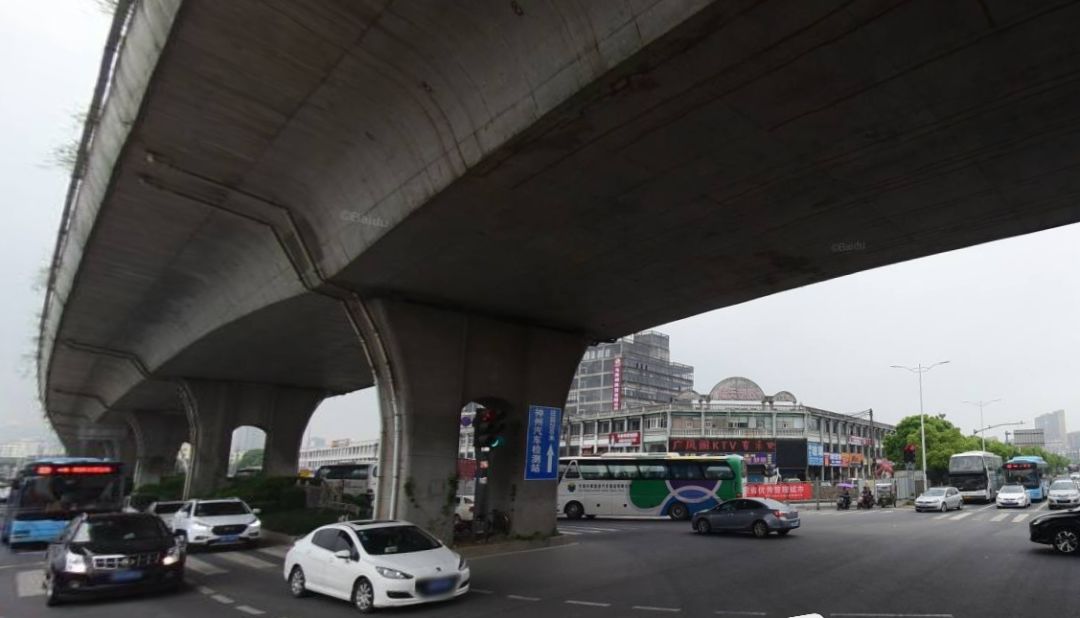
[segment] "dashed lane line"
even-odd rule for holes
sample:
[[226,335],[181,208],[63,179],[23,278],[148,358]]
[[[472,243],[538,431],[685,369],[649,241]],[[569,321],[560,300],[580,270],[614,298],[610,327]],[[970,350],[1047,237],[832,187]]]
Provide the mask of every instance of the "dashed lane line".
[[262,615],[266,613],[262,610],[245,605],[239,605],[234,608],[237,610],[246,613],[250,615]]
[[258,558],[249,554],[237,552],[217,554],[217,557],[230,562],[256,569],[273,568],[277,568],[277,564]]
[[830,613],[829,615],[834,617],[885,618],[953,618],[953,614],[933,614],[911,613]]
[[490,595],[494,593],[494,591],[484,589],[470,588],[470,592],[486,595]]
[[720,615],[750,616],[764,616],[768,614],[766,612],[746,611],[721,610],[717,610],[713,613]]
[[640,606],[636,605],[631,607],[633,610],[646,611],[659,612],[672,613],[676,613],[681,612],[681,608],[660,607],[654,606]]
[[19,598],[45,595],[43,586],[45,574],[43,570],[29,570],[16,573],[16,589]]
[[212,595],[216,593],[215,590],[206,586],[201,585],[197,586],[197,590],[202,594],[207,595]]
[[563,603],[573,605],[593,607],[610,607],[610,603],[587,601],[571,600],[567,600]]
[[225,595],[220,594],[216,594],[209,597],[217,601],[224,604],[231,604],[235,603],[235,600]]
[[192,556],[188,556],[185,561],[186,567],[197,573],[204,575],[214,575],[228,572],[227,571],[201,559]]
[[533,602],[540,601],[541,599],[537,597],[534,597],[510,594],[505,596],[509,599]]

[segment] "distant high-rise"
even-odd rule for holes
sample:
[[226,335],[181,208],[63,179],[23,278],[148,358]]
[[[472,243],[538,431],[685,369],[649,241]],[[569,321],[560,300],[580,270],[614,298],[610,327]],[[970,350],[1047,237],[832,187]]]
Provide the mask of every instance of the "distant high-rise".
[[649,405],[671,403],[679,393],[693,388],[694,367],[670,361],[669,335],[654,331],[647,331],[621,338],[614,342],[596,345],[586,350],[576,372],[565,406],[567,416],[583,413],[609,411]]
[[1064,410],[1058,410],[1045,414],[1036,417],[1034,421],[1035,429],[1042,429],[1044,433],[1045,447],[1049,452],[1062,454],[1066,449],[1066,445],[1067,433]]
[[255,427],[249,426],[243,426],[234,430],[230,453],[243,453],[249,450],[256,449],[260,449],[264,447],[265,435],[263,431]]

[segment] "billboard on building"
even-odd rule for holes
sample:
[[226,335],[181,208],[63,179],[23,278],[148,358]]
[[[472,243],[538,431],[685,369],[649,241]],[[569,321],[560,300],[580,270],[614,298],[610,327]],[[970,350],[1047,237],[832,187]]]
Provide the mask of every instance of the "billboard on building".
[[613,432],[608,435],[609,445],[616,446],[638,446],[641,442],[641,431],[625,431],[623,432]]
[[613,361],[612,394],[612,409],[617,410],[621,409],[621,385],[622,363],[622,357],[615,357]]

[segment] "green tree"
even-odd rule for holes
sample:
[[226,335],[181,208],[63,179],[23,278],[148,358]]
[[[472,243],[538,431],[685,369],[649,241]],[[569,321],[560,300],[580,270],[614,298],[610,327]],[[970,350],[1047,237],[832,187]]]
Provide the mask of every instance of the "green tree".
[[[949,459],[952,454],[977,448],[977,442],[972,438],[961,434],[960,429],[942,417],[926,415],[925,425],[928,473],[940,475],[947,472]],[[908,444],[914,444],[916,448],[916,469],[921,468],[922,458],[919,415],[904,417],[897,426],[895,433],[885,439],[885,454],[891,461],[903,461],[903,448]]]
[[261,468],[263,463],[264,451],[263,449],[251,449],[243,453],[237,463],[237,469],[250,468]]

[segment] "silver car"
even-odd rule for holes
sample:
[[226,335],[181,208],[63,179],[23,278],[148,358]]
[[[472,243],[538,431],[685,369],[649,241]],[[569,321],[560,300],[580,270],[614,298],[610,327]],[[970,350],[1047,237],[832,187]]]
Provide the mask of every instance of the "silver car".
[[1075,481],[1068,479],[1060,479],[1055,481],[1049,486],[1048,503],[1048,508],[1052,510],[1058,508],[1072,508],[1080,506],[1080,490]]
[[725,501],[713,508],[695,513],[691,522],[694,530],[702,535],[715,531],[744,531],[751,532],[758,538],[766,537],[770,532],[775,532],[782,537],[801,525],[798,513],[792,506],[767,498],[745,498]]
[[935,487],[929,489],[918,497],[915,502],[915,510],[920,512],[923,511],[936,511],[945,512],[952,509],[961,509],[963,505],[963,501],[959,491],[954,487]]

